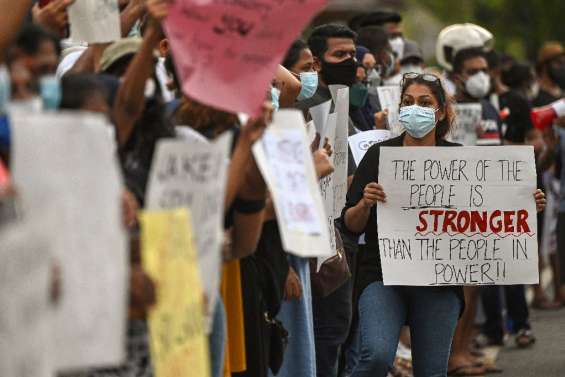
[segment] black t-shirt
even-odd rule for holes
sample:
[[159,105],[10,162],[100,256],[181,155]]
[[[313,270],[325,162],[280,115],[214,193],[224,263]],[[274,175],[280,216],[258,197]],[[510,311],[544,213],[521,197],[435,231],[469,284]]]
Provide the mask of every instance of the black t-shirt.
[[508,108],[510,112],[508,116],[504,121],[507,126],[506,131],[504,135],[504,139],[514,143],[524,143],[527,132],[533,128],[533,125],[530,117],[531,105],[527,98],[514,91],[510,91],[500,96],[500,108]]
[[[343,228],[352,235],[358,236],[364,232],[365,234],[366,246],[358,252],[358,257],[357,280],[356,284],[359,288],[359,296],[369,284],[378,281],[383,281],[379,248],[378,243],[377,218],[376,205],[371,210],[369,218],[364,231],[360,233],[352,232],[343,224]],[[344,221],[345,212],[350,208],[355,206],[362,199],[365,186],[372,182],[378,182],[378,172],[380,153],[380,147],[402,147],[403,143],[404,133],[396,138],[390,139],[374,145],[369,149],[360,163],[357,169],[347,195],[346,204],[341,217],[343,223]],[[453,143],[440,139],[436,139],[436,146],[459,146],[461,145]],[[458,296],[462,298],[462,287],[453,287],[457,292]]]
[[545,106],[554,102],[560,99],[560,97],[556,97],[551,94],[548,92],[542,89],[539,90],[538,96],[534,99],[533,104],[534,107],[540,107]]

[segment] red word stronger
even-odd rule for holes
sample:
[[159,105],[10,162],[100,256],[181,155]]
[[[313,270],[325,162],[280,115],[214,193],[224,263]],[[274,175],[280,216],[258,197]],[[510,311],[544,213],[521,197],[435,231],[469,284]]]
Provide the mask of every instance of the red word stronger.
[[419,223],[416,229],[419,232],[429,232],[444,233],[448,232],[457,233],[475,232],[486,233],[530,233],[530,229],[527,222],[528,214],[527,210],[507,211],[495,210],[491,212],[487,211],[470,211],[464,210],[460,211],[450,210],[423,210],[419,212]]

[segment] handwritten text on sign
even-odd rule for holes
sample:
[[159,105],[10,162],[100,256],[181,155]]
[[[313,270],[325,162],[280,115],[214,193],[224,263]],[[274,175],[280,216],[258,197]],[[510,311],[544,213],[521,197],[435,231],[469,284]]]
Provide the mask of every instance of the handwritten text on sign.
[[200,271],[200,276],[205,277],[202,282],[208,301],[210,314],[215,304],[220,280],[221,248],[223,237],[223,223],[224,201],[228,164],[228,160],[232,138],[231,133],[225,133],[212,143],[193,138],[189,140],[163,140],[158,143],[150,176],[146,201],[147,208],[152,210],[161,209],[188,208],[197,220],[194,224],[198,259]]
[[433,285],[530,284],[538,282],[537,219],[533,194],[536,188],[536,177],[533,147],[463,147],[455,149],[448,147],[383,148],[380,155],[379,180],[387,194],[387,202],[378,204],[378,238],[385,285]]
[[260,110],[260,105],[265,99],[269,83],[272,79],[277,65],[281,62],[288,47],[299,34],[306,23],[326,4],[327,0],[307,0],[201,1],[195,0],[175,0],[165,24],[166,31],[172,46],[178,71],[183,82],[183,91],[192,98],[209,105],[233,112],[243,112],[256,115]]
[[319,190],[302,114],[296,110],[282,110],[274,114],[274,120],[261,139],[253,146],[253,152],[258,166],[268,185],[274,204],[284,249],[288,252],[303,257],[326,256],[331,252],[329,244],[329,237],[325,223],[324,209],[321,195]]
[[454,107],[456,114],[456,122],[455,126],[449,135],[449,140],[467,146],[474,146],[477,142],[477,132],[480,127],[482,116],[482,105],[479,103],[467,103],[463,104],[456,104]]

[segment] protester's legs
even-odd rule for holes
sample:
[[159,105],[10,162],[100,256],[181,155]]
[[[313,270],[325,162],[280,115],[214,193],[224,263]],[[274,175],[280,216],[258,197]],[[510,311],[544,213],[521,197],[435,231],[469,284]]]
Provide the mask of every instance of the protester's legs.
[[352,295],[352,282],[350,278],[344,285],[328,296],[323,298],[318,298],[314,297],[312,300],[314,316],[314,323],[316,354],[317,377],[337,377],[337,365],[340,346],[344,343],[347,337],[352,315],[351,299]]
[[490,340],[496,343],[502,343],[504,333],[502,311],[502,307],[501,286],[487,286],[481,289],[481,297],[486,320],[483,326],[482,331]]
[[349,377],[358,363],[359,357],[359,346],[360,338],[358,324],[356,323],[354,328],[351,329],[350,341],[346,345],[346,346],[343,350],[344,357],[345,362],[344,363],[343,371],[340,377]]
[[470,349],[473,326],[476,313],[476,307],[480,292],[479,287],[464,286],[465,302],[465,309],[461,318],[457,325],[452,345],[452,351],[449,360],[449,370],[459,370],[463,369],[470,372],[484,372],[483,368],[475,368],[476,360],[471,354]]
[[385,377],[394,361],[401,329],[406,320],[407,306],[401,287],[384,286],[382,282],[374,282],[365,288],[359,300],[359,332],[360,336],[359,349],[360,355],[359,362],[353,372],[352,377]]
[[508,315],[513,321],[513,331],[525,330],[523,329],[529,330],[531,327],[529,321],[529,313],[528,306],[526,301],[524,285],[510,285],[504,287],[507,307]]
[[226,336],[226,314],[221,296],[218,295],[217,302],[214,309],[214,314],[212,318],[212,330],[209,337],[209,350],[211,357],[211,373],[212,377],[221,377],[223,373],[224,361],[224,348]]
[[446,377],[451,345],[461,307],[461,303],[454,290],[440,287],[407,287],[409,298],[408,323],[410,327],[414,373],[414,377]]

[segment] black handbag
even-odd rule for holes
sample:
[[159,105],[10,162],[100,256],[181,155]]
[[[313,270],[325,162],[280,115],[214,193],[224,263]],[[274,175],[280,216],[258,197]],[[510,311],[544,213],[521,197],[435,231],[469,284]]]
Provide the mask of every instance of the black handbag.
[[282,324],[279,320],[270,318],[267,312],[265,312],[264,317],[268,327],[270,339],[269,362],[269,367],[272,373],[276,376],[280,370],[284,360],[284,356],[288,343],[289,334]]

